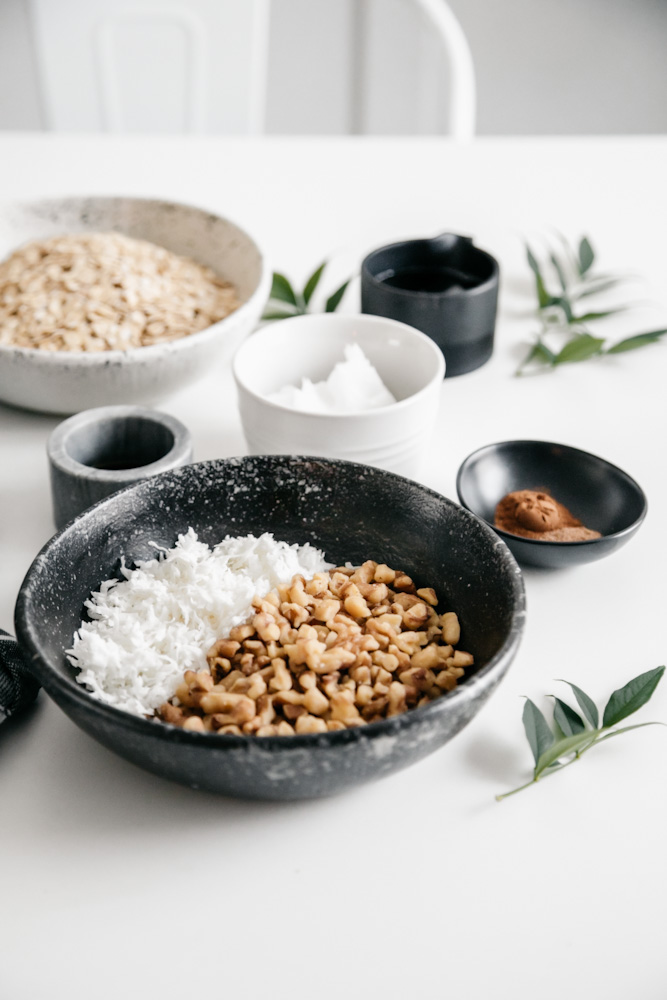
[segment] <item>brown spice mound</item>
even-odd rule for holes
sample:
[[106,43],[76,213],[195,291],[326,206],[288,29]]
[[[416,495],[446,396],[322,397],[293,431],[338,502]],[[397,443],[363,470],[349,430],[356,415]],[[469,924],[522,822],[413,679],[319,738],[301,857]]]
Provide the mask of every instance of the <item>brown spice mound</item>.
[[498,504],[495,511],[494,523],[497,528],[522,537],[546,541],[571,542],[587,540],[601,537],[600,532],[588,528],[564,506],[544,491],[522,490],[507,494]]
[[159,715],[164,721],[194,731],[240,735],[277,736],[334,731],[364,725],[421,706],[455,688],[465,669],[473,665],[473,655],[454,648],[460,640],[460,626],[455,612],[437,612],[438,599],[432,588],[417,589],[409,575],[369,560],[357,568],[341,567],[306,580],[299,575],[262,598],[254,598],[254,616],[217,641],[207,654],[209,670],[186,672],[174,698],[160,706]]

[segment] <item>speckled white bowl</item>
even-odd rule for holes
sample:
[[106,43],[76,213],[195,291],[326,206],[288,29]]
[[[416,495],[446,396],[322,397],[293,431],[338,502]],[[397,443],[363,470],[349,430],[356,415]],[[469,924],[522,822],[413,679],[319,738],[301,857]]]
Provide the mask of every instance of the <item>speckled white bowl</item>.
[[162,400],[230,358],[242,338],[256,325],[268,295],[271,275],[261,250],[247,233],[227,219],[192,206],[152,199],[95,196],[65,198],[7,205],[0,208],[0,260],[26,242],[65,233],[113,231],[156,243],[175,253],[190,256],[232,282],[237,288],[243,305],[225,319],[200,332],[163,345],[89,354],[82,352],[43,352],[31,349],[0,346],[0,401],[24,408],[66,415],[97,406],[120,404],[152,404]]
[[[443,354],[431,339],[411,326],[387,318],[368,315],[313,314],[273,323],[256,332],[239,347],[233,361],[233,371],[238,390],[241,419],[250,453],[311,455],[359,462],[414,478],[419,475],[429,450],[431,434],[438,409],[445,369]],[[266,397],[287,384],[299,384],[304,376],[316,381],[326,378],[336,363],[342,360],[344,347],[352,342],[360,346],[398,402],[377,409],[343,414],[308,413],[269,401]]]

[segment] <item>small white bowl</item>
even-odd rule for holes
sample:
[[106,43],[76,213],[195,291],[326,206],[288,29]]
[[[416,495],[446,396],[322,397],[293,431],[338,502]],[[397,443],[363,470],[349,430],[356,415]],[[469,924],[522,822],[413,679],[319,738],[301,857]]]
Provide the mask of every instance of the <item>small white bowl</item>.
[[[445,367],[443,354],[429,337],[407,325],[386,318],[368,315],[312,314],[269,324],[245,340],[234,356],[233,371],[238,390],[240,414],[250,454],[295,454],[344,459],[368,464],[411,477],[418,476],[429,447],[431,433],[438,408]],[[266,397],[288,384],[298,385],[305,376],[316,382],[326,378],[336,363],[342,360],[345,345],[358,343],[398,402],[372,410],[341,414],[308,413],[269,401]]]
[[25,242],[68,233],[111,231],[151,241],[175,253],[188,256],[209,267],[236,286],[242,305],[225,319],[197,333],[160,345],[94,353],[70,351],[45,352],[33,349],[0,345],[0,401],[36,411],[67,414],[105,405],[130,404],[154,404],[206,374],[212,365],[227,361],[242,338],[257,324],[268,295],[272,275],[258,246],[246,232],[227,219],[192,206],[149,199],[94,196],[65,198],[7,205],[0,208],[0,260]]

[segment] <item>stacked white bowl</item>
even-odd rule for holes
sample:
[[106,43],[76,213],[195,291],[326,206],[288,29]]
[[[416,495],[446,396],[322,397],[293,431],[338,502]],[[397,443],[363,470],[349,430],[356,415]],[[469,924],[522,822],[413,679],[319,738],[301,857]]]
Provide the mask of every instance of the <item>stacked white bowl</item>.
[[[445,368],[442,352],[426,335],[411,327],[386,318],[367,315],[312,314],[281,321],[264,327],[246,339],[234,356],[233,367],[244,434],[251,454],[295,454],[344,459],[377,466],[412,478],[419,475],[429,450],[431,436],[438,409]],[[298,385],[304,377],[314,381],[324,380],[343,358],[345,346],[357,343],[397,401],[375,409],[341,413],[304,412],[266,398],[287,385]]]

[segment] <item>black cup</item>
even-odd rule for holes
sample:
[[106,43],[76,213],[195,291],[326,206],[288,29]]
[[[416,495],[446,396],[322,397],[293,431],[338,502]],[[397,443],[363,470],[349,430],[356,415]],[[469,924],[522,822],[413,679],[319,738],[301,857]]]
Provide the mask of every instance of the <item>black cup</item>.
[[361,312],[387,317],[409,324],[425,333],[438,344],[446,359],[446,378],[469,372],[483,365],[492,355],[499,284],[499,264],[490,254],[474,246],[471,238],[452,234],[444,234],[431,239],[411,240],[388,245],[371,252],[363,261],[361,272]]

